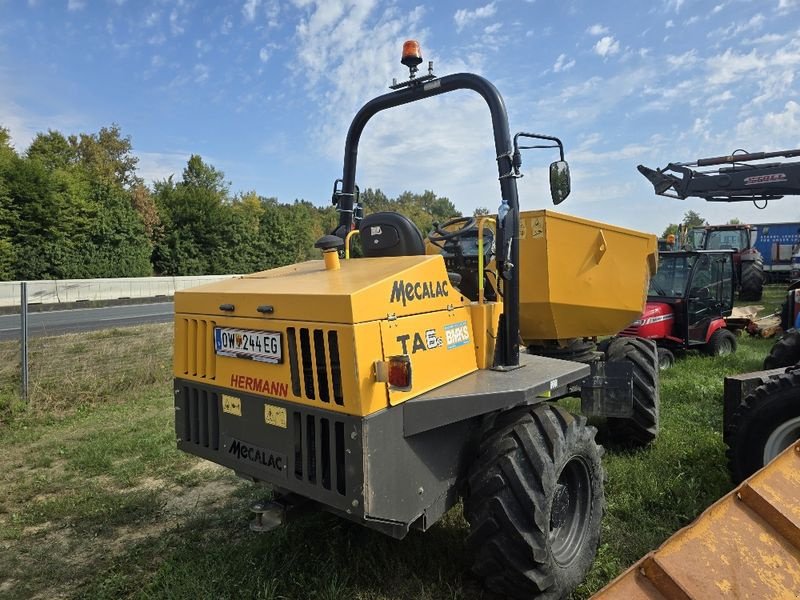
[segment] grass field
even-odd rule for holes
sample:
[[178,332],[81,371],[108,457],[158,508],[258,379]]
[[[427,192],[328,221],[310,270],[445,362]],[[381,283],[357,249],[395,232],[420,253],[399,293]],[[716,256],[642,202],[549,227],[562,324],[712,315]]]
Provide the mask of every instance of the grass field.
[[[325,514],[312,515],[268,534],[251,534],[247,528],[250,504],[265,492],[204,461],[175,451],[170,376],[171,325],[155,325],[36,340],[32,348],[33,390],[31,406],[25,409],[15,399],[15,344],[0,344],[0,487],[0,598],[131,598],[444,599],[488,597],[469,573],[469,558],[464,551],[465,523],[458,506],[427,534],[413,532],[401,543]],[[600,551],[588,577],[574,597],[587,597],[730,489],[722,439],[722,378],[727,374],[759,369],[772,340],[741,338],[738,354],[718,359],[689,355],[662,377],[662,433],[650,448],[632,453],[608,447],[605,459],[607,508]],[[781,288],[774,288],[762,303],[772,310],[781,302]]]

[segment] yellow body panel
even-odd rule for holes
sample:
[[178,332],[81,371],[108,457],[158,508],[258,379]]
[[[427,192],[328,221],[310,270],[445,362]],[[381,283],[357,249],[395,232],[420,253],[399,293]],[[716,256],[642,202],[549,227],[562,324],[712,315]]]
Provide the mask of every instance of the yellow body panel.
[[478,369],[492,368],[496,343],[498,335],[498,322],[499,316],[502,311],[502,302],[482,303],[473,302],[469,308],[471,314],[475,353]]
[[[353,415],[366,415],[386,407],[387,399],[385,384],[376,384],[373,371],[374,361],[382,356],[379,322],[343,325],[228,317],[203,318],[197,315],[176,314],[174,376],[246,393],[290,400],[305,405]],[[279,365],[240,358],[215,355],[213,337],[214,326],[253,330],[281,332],[283,361]],[[293,375],[289,348],[291,334],[295,340],[297,368]],[[331,334],[336,336],[337,353],[332,350]],[[332,362],[331,356],[338,357],[338,370]],[[341,392],[336,391],[336,379],[340,380]],[[304,345],[309,351],[303,356]]]
[[[449,283],[441,255],[342,261],[340,270],[325,270],[322,261],[312,261],[176,293],[174,377],[216,385],[237,392],[289,400],[300,404],[363,417],[474,371],[477,367],[469,304]],[[281,333],[282,362],[275,364],[215,354],[214,327]],[[386,383],[376,381],[375,361],[406,352],[412,359],[414,381],[410,392],[389,391]],[[259,313],[258,306],[272,306],[272,312]],[[233,305],[233,310],[221,310],[223,304]],[[425,338],[424,347],[420,347],[419,340]]]
[[641,600],[729,598],[734,599],[800,598],[800,491],[800,442],[788,448],[772,462],[709,508],[690,525],[672,536],[657,550],[647,555],[597,594],[594,598],[606,600]]
[[640,316],[645,304],[650,277],[655,271],[657,264],[657,238],[652,235],[550,211],[539,210],[520,213],[520,333],[526,343],[543,340],[609,335],[619,332]]
[[476,370],[477,368],[470,311],[463,307],[452,310],[411,316],[389,321],[381,321],[381,330],[385,357],[406,354],[411,358],[413,385],[410,391],[402,391],[389,387],[389,404],[395,405]]
[[[469,304],[450,286],[442,256],[406,256],[386,258],[365,258],[343,261],[339,270],[326,270],[322,260],[310,261],[201,286],[175,293],[175,312],[205,315],[233,315],[241,317],[334,323],[356,323],[385,319],[390,314],[403,316],[445,309],[449,306]],[[266,303],[274,308],[271,314],[262,314],[256,309]],[[219,309],[222,304],[234,304],[233,314]]]

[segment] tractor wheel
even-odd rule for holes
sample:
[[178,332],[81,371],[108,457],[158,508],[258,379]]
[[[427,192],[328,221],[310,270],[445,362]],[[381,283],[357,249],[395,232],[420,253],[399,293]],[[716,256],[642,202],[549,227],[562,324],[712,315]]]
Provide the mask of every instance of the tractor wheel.
[[800,362],[800,330],[794,329],[789,329],[777,340],[771,349],[769,354],[764,361],[764,369],[773,369],[792,366]]
[[733,415],[727,443],[729,447],[727,454],[729,461],[729,467],[733,480],[738,484],[768,463],[784,449],[800,438],[800,370],[776,376],[758,387],[744,399]]
[[672,367],[675,361],[675,357],[673,353],[669,350],[665,348],[659,347],[657,349],[657,353],[659,370],[662,371],[666,370]]
[[702,350],[709,356],[723,356],[735,353],[737,349],[737,340],[734,334],[729,330],[725,328],[721,328],[714,332]]
[[559,407],[542,404],[510,410],[499,414],[485,428],[474,464],[470,467],[464,510],[470,529],[466,544],[474,555],[473,571],[483,579],[487,588],[507,598],[565,598],[583,580],[593,562],[599,541],[601,520],[604,509],[602,450],[594,441],[596,430],[586,424],[585,417],[572,415]]
[[645,446],[657,436],[659,425],[659,359],[656,347],[652,341],[634,337],[619,337],[612,340],[606,351],[607,362],[628,361],[633,365],[633,415],[627,418],[609,417],[607,421],[609,437],[616,443],[631,446]]
[[763,265],[763,259],[760,257],[752,261],[742,262],[741,269],[741,276],[739,296],[740,300],[753,301],[761,300],[762,296],[764,280]]

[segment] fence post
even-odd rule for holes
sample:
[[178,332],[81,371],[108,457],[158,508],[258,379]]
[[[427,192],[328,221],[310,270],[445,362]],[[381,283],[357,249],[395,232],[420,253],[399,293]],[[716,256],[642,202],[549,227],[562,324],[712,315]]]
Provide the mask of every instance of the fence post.
[[20,330],[21,342],[21,391],[22,399],[27,402],[29,394],[28,350],[28,309],[27,282],[22,281],[21,284],[21,326]]

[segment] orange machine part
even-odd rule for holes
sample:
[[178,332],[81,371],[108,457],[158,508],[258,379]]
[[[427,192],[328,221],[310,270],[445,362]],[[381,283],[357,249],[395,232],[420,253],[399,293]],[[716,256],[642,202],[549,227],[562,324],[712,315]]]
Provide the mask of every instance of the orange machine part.
[[800,442],[787,449],[773,461],[709,508],[690,525],[676,533],[657,550],[647,555],[593,597],[604,600],[638,600],[731,598],[742,599],[800,599]]

